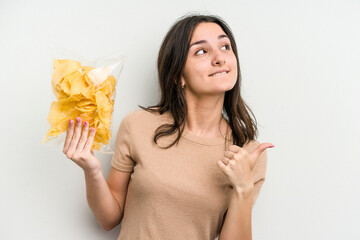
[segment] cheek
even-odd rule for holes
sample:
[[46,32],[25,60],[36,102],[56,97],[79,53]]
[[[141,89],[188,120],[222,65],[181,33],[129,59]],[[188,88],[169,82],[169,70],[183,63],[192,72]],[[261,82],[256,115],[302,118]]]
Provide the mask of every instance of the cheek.
[[236,79],[238,70],[237,67],[237,60],[235,56],[234,54],[230,61],[230,63],[233,74],[235,77]]
[[236,69],[237,64],[237,60],[234,54],[233,54],[231,58],[231,62],[233,68],[234,66]]
[[185,65],[184,68],[183,73],[183,77],[186,79],[184,80],[188,80],[190,76],[191,79],[192,72],[191,71],[191,67],[188,67],[192,64],[188,62],[190,61],[187,60]]
[[192,63],[194,62],[189,61],[185,67],[183,74],[184,79],[189,88],[198,88],[198,87],[203,81],[203,70],[204,68],[197,63]]
[[204,60],[204,62],[199,61],[197,62],[190,62],[186,72],[187,72],[187,76],[189,81],[197,81],[197,79],[203,78],[204,74],[204,70],[205,68],[206,70],[207,64]]

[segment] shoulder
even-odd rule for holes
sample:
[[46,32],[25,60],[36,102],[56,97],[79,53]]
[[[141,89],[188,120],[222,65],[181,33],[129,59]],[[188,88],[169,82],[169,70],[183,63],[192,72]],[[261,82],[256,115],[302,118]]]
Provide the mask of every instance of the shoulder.
[[156,111],[149,111],[142,109],[135,109],[126,114],[124,118],[131,120],[142,119],[150,119],[148,118],[157,119],[168,118],[170,117],[169,112],[166,112],[162,114]]
[[[261,143],[259,141],[255,140],[251,140],[251,141],[246,142],[243,147],[246,150],[250,153],[254,152],[256,149]],[[267,150],[265,149],[260,156],[260,157],[259,161],[260,160],[266,161],[267,155]]]
[[[254,172],[254,179],[256,180],[255,182],[266,179],[265,178],[266,171],[267,165],[267,150],[265,149],[260,155],[255,165]],[[256,140],[252,140],[244,144],[243,148],[247,150],[250,153],[254,152],[259,145],[262,144],[258,141]]]
[[127,125],[130,126],[144,127],[148,127],[161,124],[161,123],[165,123],[171,120],[171,115],[168,111],[162,114],[156,111],[152,112],[153,111],[147,111],[143,109],[135,109],[137,110],[133,110],[126,114],[122,121]]
[[250,140],[252,141],[247,141],[243,146],[243,148],[247,150],[249,152],[253,152],[260,144],[260,142],[256,140]]

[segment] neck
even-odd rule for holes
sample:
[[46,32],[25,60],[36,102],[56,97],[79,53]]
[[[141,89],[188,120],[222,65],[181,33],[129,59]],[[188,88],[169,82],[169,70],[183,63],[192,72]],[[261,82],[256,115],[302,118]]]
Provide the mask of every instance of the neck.
[[184,131],[189,132],[194,135],[213,138],[225,136],[227,124],[222,115],[223,104],[224,100],[224,94],[215,97],[213,96],[204,97],[200,99],[198,98],[187,98],[187,109],[188,107],[187,117],[185,121],[185,126]]

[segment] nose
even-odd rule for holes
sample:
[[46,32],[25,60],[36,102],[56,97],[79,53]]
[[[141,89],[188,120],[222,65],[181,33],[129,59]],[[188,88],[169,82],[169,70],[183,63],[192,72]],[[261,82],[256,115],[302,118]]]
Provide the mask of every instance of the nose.
[[218,52],[214,53],[214,54],[212,62],[212,65],[217,66],[221,66],[225,64],[225,59],[223,55],[221,53]]

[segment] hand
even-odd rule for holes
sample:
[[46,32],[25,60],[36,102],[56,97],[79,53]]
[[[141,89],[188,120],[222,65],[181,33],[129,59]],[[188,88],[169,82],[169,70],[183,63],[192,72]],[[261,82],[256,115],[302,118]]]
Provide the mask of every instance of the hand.
[[98,159],[94,155],[93,151],[91,149],[93,142],[95,134],[95,129],[91,128],[89,136],[88,137],[89,128],[89,124],[86,122],[84,122],[84,126],[82,130],[82,122],[81,118],[77,117],[75,125],[74,121],[70,119],[69,122],[68,128],[64,145],[63,152],[68,158],[72,160],[86,172],[91,174],[95,173],[101,169],[100,163]]
[[236,145],[231,145],[225,153],[223,160],[219,160],[217,163],[218,166],[228,178],[230,182],[234,189],[241,189],[241,191],[249,191],[253,189],[254,184],[253,179],[254,169],[258,161],[260,156],[265,149],[275,147],[270,143],[263,143],[258,145],[254,152],[250,153],[246,150]]

